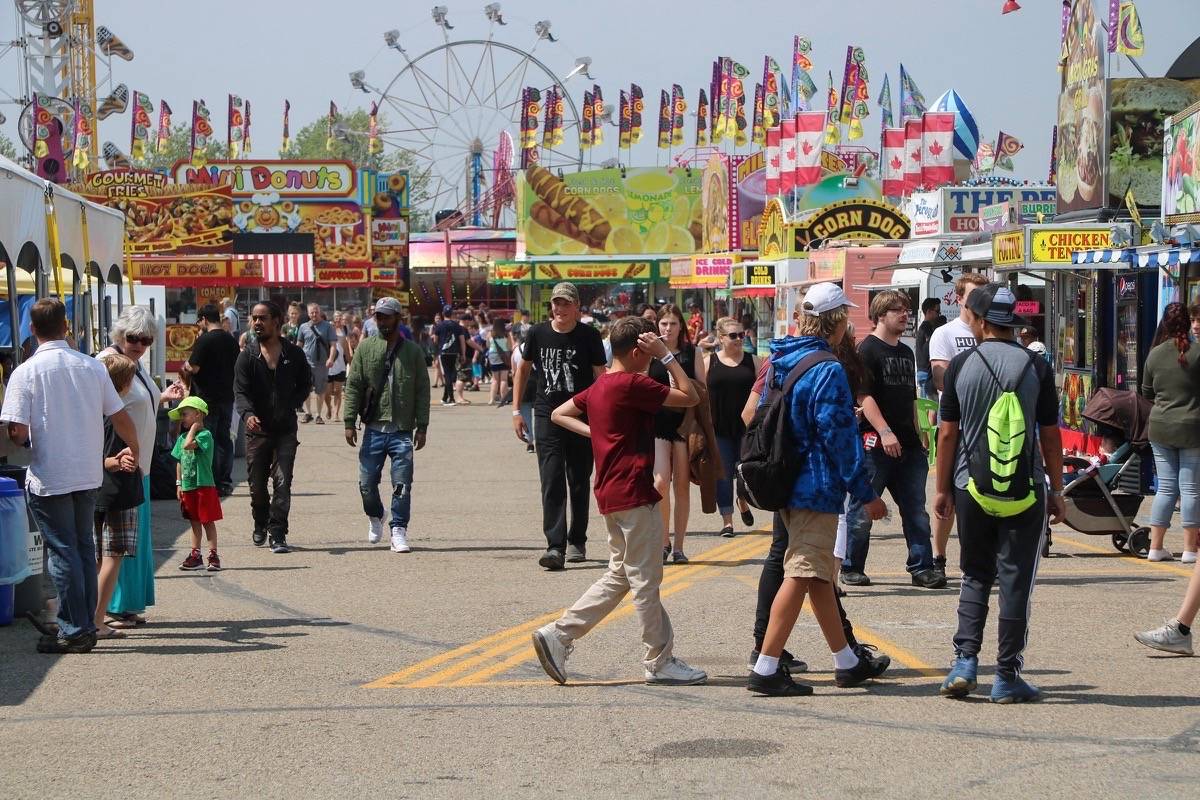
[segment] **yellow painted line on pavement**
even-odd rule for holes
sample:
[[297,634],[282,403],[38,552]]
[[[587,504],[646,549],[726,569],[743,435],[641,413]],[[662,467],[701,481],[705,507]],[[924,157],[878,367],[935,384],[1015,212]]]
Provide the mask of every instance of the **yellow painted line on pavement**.
[[[416,688],[437,685],[471,668],[528,644],[527,634],[561,616],[561,610],[546,614],[429,658],[366,684],[362,688],[386,688],[402,686]],[[749,554],[763,545],[761,535],[749,539],[742,537],[714,547],[697,555],[699,561],[730,560],[730,556],[741,556],[744,549]],[[694,563],[684,567],[678,567],[667,570],[663,580],[663,595],[667,594],[670,586],[714,567],[704,563]],[[455,661],[463,656],[467,658],[416,680],[410,680],[430,670]],[[628,599],[625,604],[631,609]]]
[[1186,577],[1191,577],[1194,569],[1178,566],[1171,562],[1153,562],[1133,556],[1118,553],[1113,547],[1104,548],[1054,533],[1053,538],[1053,543],[1062,542],[1087,551],[1105,554],[1111,556],[1114,561],[1136,568],[1143,566],[1157,569]]

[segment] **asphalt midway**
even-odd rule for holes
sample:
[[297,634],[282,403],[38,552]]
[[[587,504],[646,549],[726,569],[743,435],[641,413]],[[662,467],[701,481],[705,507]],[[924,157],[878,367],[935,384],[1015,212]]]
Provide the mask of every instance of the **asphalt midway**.
[[757,529],[722,540],[719,519],[693,511],[687,565],[666,566],[662,593],[676,632],[676,654],[710,673],[708,686],[668,688],[643,685],[636,620],[628,601],[578,644],[563,687],[545,677],[529,644],[530,633],[569,605],[604,569],[603,521],[592,515],[588,562],[551,575],[537,567],[542,537],[535,461],[511,435],[509,411],[475,406],[434,409],[428,447],[417,456],[409,556],[367,544],[357,485],[357,453],[343,443],[340,425],[302,425],[290,538],[297,550],[280,556],[252,546],[245,485],[224,503],[221,574],[179,572],[189,539],[175,502],[154,505],[158,598],[147,625],[84,656],[36,655],[36,633],[23,622],[0,630],[0,790],[9,796],[171,797],[325,797],[348,792],[399,797],[526,796],[844,796],[922,797],[972,791],[1028,797],[1191,796],[1200,770],[1200,715],[1195,660],[1159,655],[1133,642],[1132,632],[1159,624],[1176,610],[1191,568],[1178,562],[1153,564],[1116,553],[1107,539],[1056,529],[1052,558],[1043,560],[1034,600],[1026,676],[1048,693],[1038,705],[999,707],[987,702],[995,650],[995,610],[984,643],[979,690],[964,702],[939,698],[936,687],[950,658],[957,591],[912,588],[906,573],[898,513],[875,530],[867,570],[875,585],[852,591],[845,604],[861,638],[894,658],[885,678],[851,691],[833,687],[831,662],[812,616],[802,615],[788,647],[810,663],[814,697],[756,698],[744,689],[758,573],[769,542],[766,514],[756,512]]

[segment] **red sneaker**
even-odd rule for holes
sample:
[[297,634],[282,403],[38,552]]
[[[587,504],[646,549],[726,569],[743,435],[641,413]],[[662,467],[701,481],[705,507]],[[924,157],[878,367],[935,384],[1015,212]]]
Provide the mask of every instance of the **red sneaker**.
[[213,572],[221,570],[221,565],[219,557],[216,550],[210,550],[207,560],[207,570]]
[[204,563],[199,549],[192,549],[189,555],[180,565],[180,569],[188,571],[200,570],[204,568]]

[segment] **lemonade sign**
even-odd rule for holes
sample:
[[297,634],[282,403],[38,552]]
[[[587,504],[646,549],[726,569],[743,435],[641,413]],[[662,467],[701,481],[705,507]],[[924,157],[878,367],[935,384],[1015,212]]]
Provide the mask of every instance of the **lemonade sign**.
[[518,190],[520,217],[517,229],[525,244],[526,253],[533,256],[603,254],[611,255],[684,254],[702,252],[702,173],[670,168],[604,169],[559,176],[536,165],[524,171],[519,180]]

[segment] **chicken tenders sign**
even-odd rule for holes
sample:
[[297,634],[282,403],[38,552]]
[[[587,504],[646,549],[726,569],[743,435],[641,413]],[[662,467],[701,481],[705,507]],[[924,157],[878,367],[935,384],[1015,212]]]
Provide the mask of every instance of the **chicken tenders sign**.
[[1077,251],[1099,250],[1111,247],[1111,232],[1109,228],[1097,229],[1059,230],[1034,230],[1031,235],[1030,258],[1031,263],[1063,263],[1068,264],[1072,262],[1072,254]]

